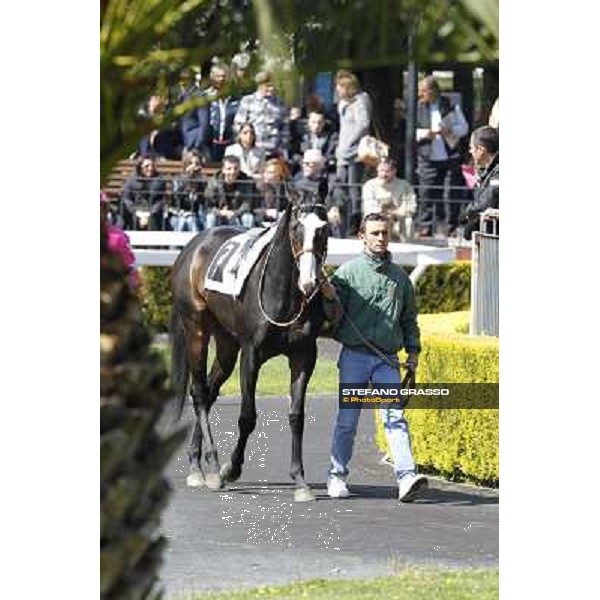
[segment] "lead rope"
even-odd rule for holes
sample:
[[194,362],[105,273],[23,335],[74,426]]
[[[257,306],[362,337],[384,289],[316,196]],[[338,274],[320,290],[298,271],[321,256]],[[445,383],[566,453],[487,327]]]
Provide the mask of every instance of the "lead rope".
[[[372,350],[376,355],[392,368],[397,368],[397,365],[393,364],[380,350],[365,337],[349,316],[340,301],[338,303],[343,316],[348,321],[351,326],[368,348]],[[403,381],[402,382],[402,389],[406,385],[413,386],[415,385],[416,375],[416,369],[411,365],[407,365],[406,368],[407,372]],[[326,279],[327,277],[323,269],[323,273]],[[318,286],[321,287],[322,283],[319,282]]]

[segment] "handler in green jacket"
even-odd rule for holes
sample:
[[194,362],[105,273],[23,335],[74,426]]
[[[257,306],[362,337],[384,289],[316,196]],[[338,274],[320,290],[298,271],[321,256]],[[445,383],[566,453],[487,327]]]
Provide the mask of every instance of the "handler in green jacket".
[[[364,387],[371,382],[374,387],[385,384],[399,388],[401,384],[400,365],[397,353],[404,348],[408,355],[406,365],[416,369],[420,348],[420,334],[417,322],[417,311],[412,283],[402,267],[393,263],[388,249],[389,237],[389,223],[383,214],[368,214],[362,220],[359,237],[364,241],[364,250],[361,256],[341,266],[329,282],[322,287],[326,313],[332,317],[338,303],[343,307],[343,315],[334,332],[334,337],[343,344],[338,363],[340,384],[359,384]],[[408,425],[401,409],[380,408],[385,433],[394,461],[394,468],[399,487],[399,500],[410,503],[427,485],[427,478],[417,474],[412,454]],[[328,483],[328,496],[339,498],[347,497],[349,493],[346,482],[361,408],[361,404],[351,404],[338,410],[333,438]]]

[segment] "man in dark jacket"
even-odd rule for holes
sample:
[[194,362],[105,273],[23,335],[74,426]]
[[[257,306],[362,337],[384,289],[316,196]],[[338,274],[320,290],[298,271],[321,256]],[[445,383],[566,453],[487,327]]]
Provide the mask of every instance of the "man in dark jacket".
[[[359,234],[364,243],[364,250],[361,256],[341,266],[332,277],[331,283],[322,287],[326,313],[331,317],[337,301],[343,308],[343,317],[334,330],[334,338],[343,344],[338,364],[340,384],[364,387],[371,382],[374,386],[389,384],[400,387],[400,365],[397,353],[404,348],[408,355],[406,364],[416,368],[421,347],[413,285],[402,267],[393,263],[387,249],[389,241],[389,223],[384,215],[373,213],[363,217]],[[385,433],[394,461],[394,468],[399,488],[399,499],[404,502],[412,501],[427,484],[426,478],[417,474],[412,454],[408,425],[400,408],[381,408],[381,414]],[[338,411],[332,445],[328,485],[328,492],[331,497],[341,498],[350,495],[346,483],[360,412],[360,405],[351,405]]]
[[421,224],[421,236],[427,236],[435,233],[434,225],[439,225],[446,217],[444,202],[444,191],[446,176],[450,173],[450,186],[458,189],[453,193],[448,224],[452,230],[458,225],[460,210],[461,190],[465,185],[460,165],[460,140],[468,134],[468,125],[459,105],[455,105],[445,96],[441,95],[439,85],[433,77],[429,76],[419,82],[419,102],[417,108],[417,126],[416,135],[418,162],[418,172],[422,205]]
[[206,221],[207,229],[216,225],[240,225],[250,228],[254,226],[255,222],[254,208],[257,203],[257,193],[253,181],[240,171],[240,160],[234,156],[224,156],[222,168],[208,183],[205,193],[207,210]]
[[155,162],[152,157],[141,157],[136,162],[135,171],[126,182],[120,198],[120,203],[125,229],[137,229],[164,230],[164,217],[166,198],[166,183],[156,169]]
[[305,152],[310,149],[319,150],[323,157],[325,170],[328,172],[335,172],[336,168],[335,153],[338,138],[338,134],[333,129],[331,125],[326,121],[325,116],[322,112],[312,111],[308,114],[307,127],[300,141],[300,155],[294,157],[295,160],[300,161]]
[[474,191],[475,199],[467,208],[463,217],[464,229],[464,235],[465,239],[471,239],[473,231],[479,230],[480,215],[488,208],[499,209],[499,130],[489,126],[483,126],[474,131],[471,137],[469,149],[474,161],[475,166],[480,170],[477,176],[477,184]]
[[220,162],[227,146],[235,143],[235,135],[233,129],[233,122],[239,106],[240,97],[223,95],[229,79],[229,70],[224,64],[215,64],[211,67],[210,76],[211,86],[204,91],[194,90],[186,95],[185,100],[197,97],[205,99],[204,105],[190,111],[183,116],[181,125],[184,144],[186,151],[194,150],[199,152],[204,159],[213,162]]

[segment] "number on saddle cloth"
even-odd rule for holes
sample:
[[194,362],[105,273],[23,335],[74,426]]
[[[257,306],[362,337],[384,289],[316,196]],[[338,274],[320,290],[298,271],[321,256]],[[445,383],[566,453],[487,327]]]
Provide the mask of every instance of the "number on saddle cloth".
[[258,227],[233,237],[223,243],[214,256],[207,270],[205,281],[205,289],[219,292],[237,297],[241,292],[244,282],[257,259],[266,245],[270,242],[274,235],[276,227],[264,228]]

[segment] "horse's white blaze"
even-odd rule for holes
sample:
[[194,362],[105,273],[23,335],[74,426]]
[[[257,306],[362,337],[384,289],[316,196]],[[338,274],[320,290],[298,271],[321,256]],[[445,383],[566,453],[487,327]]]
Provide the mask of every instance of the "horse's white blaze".
[[299,271],[300,273],[299,286],[303,292],[307,294],[311,292],[315,287],[317,278],[316,267],[316,261],[313,251],[314,239],[317,231],[328,224],[319,218],[316,214],[311,213],[302,217],[300,221],[303,227],[304,235],[303,253],[300,257],[299,262]]

